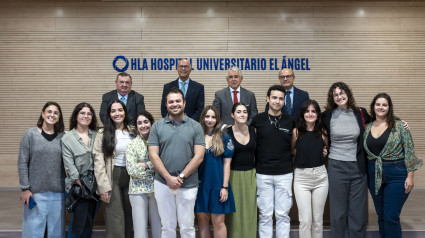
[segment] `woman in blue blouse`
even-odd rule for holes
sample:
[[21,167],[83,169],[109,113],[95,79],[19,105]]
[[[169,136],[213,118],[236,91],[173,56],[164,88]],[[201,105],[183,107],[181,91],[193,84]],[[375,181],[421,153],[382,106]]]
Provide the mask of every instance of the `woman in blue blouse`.
[[390,96],[385,93],[379,93],[373,100],[370,106],[371,116],[371,123],[367,124],[364,134],[364,148],[367,154],[368,162],[368,177],[369,189],[374,203],[378,218],[380,237],[390,238],[391,237],[402,237],[400,221],[400,216],[401,210],[408,196],[414,185],[414,171],[418,169],[421,165],[421,161],[416,157],[413,142],[409,130],[405,129],[402,122],[393,114],[393,105]]
[[203,238],[210,237],[210,232],[209,221],[212,220],[214,231],[214,237],[227,237],[227,230],[224,222],[225,218],[225,214],[235,212],[235,208],[233,194],[229,184],[230,168],[231,161],[234,151],[234,147],[230,136],[222,133],[220,125],[220,116],[218,110],[213,106],[206,106],[201,114],[200,121],[205,137],[206,150],[203,162],[198,169],[198,174],[200,182],[195,207],[195,211],[197,214],[200,236]]

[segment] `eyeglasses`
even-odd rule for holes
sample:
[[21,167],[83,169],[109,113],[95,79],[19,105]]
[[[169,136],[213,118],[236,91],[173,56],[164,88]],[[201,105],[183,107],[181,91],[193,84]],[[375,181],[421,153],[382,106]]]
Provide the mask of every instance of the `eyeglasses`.
[[86,116],[91,117],[94,115],[90,112],[86,112],[80,111],[79,114],[83,116],[84,116],[88,115]]
[[181,69],[187,69],[190,67],[187,65],[179,65],[178,67]]
[[285,78],[289,79],[293,77],[293,75],[281,75],[280,74],[279,79],[287,79]]
[[233,79],[233,78],[237,79],[240,77],[237,75],[233,75],[235,76],[232,75],[230,76],[228,76],[228,78]]
[[48,114],[53,114],[57,116],[61,114],[57,111],[48,110],[44,112]]
[[342,96],[347,94],[345,92],[341,92],[338,94],[333,94],[334,99],[335,98],[338,98],[339,96],[343,97]]

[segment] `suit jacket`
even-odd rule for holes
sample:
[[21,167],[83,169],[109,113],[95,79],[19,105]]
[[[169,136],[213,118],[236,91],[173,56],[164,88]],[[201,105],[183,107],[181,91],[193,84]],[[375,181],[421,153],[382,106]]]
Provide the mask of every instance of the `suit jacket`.
[[[234,124],[234,120],[231,116],[231,112],[233,105],[233,96],[231,95],[229,87],[223,89],[215,92],[215,97],[213,103],[214,106],[219,110],[221,118],[221,122],[225,124],[230,125]],[[253,117],[258,114],[256,99],[254,93],[244,88],[240,87],[240,102],[244,103],[247,107],[249,113],[249,117],[247,123],[249,125]]]
[[[129,120],[129,124],[132,125],[133,121],[137,118],[135,118],[139,112],[145,111],[144,98],[144,96],[132,90],[129,92],[126,107],[127,111]],[[107,109],[110,103],[114,101],[119,100],[117,90],[113,90],[104,94],[102,97],[102,101],[99,114],[102,123],[104,123],[106,114],[107,113]]]
[[[294,90],[292,110],[291,115],[294,120],[297,120],[298,116],[302,103],[308,100],[309,100],[309,96],[308,92],[304,91],[299,89],[294,86]],[[287,114],[287,112],[286,103],[282,108],[282,112],[286,114]],[[268,103],[266,103],[266,112],[268,111],[269,107]]]
[[[198,122],[199,122],[200,116],[205,104],[204,85],[201,84],[191,79],[190,79],[186,93],[186,98],[185,96],[186,103],[184,113],[189,117]],[[163,118],[168,114],[165,102],[166,102],[166,95],[169,90],[174,87],[179,88],[178,79],[164,85],[163,90],[161,105],[161,114]]]
[[[365,108],[361,108],[362,114],[359,109],[353,111],[360,129],[360,134],[357,140],[357,153],[356,155],[358,168],[361,175],[364,175],[367,171],[367,162],[365,152],[364,153],[363,140],[364,132],[365,130],[363,125],[365,125],[370,122],[370,117],[368,113]],[[329,147],[331,147],[331,131],[330,127],[331,123],[332,113],[333,110],[327,110],[323,112],[322,117],[322,121],[327,131],[327,133],[329,140]],[[362,115],[363,113],[363,117],[362,119]]]

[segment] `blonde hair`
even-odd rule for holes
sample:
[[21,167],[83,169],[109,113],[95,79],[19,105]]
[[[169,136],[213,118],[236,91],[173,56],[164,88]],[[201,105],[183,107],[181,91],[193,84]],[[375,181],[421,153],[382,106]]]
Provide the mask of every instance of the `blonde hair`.
[[200,123],[204,133],[204,135],[208,133],[208,131],[207,127],[205,123],[205,118],[208,111],[211,110],[214,112],[216,119],[216,123],[212,131],[212,140],[213,152],[214,156],[218,156],[224,153],[224,147],[222,139],[222,133],[220,123],[220,116],[219,112],[215,106],[209,105],[204,108],[201,114],[200,119]]

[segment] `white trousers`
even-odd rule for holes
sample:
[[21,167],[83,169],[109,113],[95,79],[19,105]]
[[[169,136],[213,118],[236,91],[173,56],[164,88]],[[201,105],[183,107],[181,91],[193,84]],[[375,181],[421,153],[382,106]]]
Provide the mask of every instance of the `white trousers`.
[[176,238],[176,227],[178,222],[180,230],[180,238],[195,238],[194,217],[195,219],[194,209],[198,188],[180,188],[176,190],[172,190],[166,185],[156,180],[155,179],[154,184],[155,197],[159,205],[158,208],[159,214],[161,218],[162,230],[162,238]]
[[257,201],[259,212],[259,236],[262,238],[273,238],[273,212],[275,213],[276,223],[276,238],[289,238],[290,228],[290,221],[289,212],[292,205],[292,184],[293,174],[291,173],[280,175],[265,175],[256,173],[257,181]]
[[300,224],[299,231],[299,236],[305,238],[323,238],[323,214],[329,187],[328,180],[327,171],[324,165],[313,168],[296,168],[294,172],[294,191],[297,204]]
[[134,233],[134,238],[148,238],[148,219],[151,226],[152,238],[161,238],[161,220],[159,216],[158,208],[156,200],[153,193],[148,193],[146,194],[130,194],[129,197],[132,208],[132,213]]

